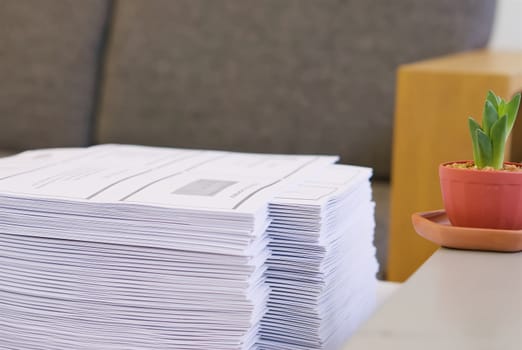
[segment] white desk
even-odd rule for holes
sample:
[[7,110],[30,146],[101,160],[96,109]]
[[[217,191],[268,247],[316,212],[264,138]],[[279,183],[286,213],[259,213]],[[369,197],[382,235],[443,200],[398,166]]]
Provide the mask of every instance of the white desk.
[[495,253],[452,250],[442,248],[437,251],[417,272],[394,293],[358,331],[343,348],[343,350],[450,350],[522,350],[522,253]]

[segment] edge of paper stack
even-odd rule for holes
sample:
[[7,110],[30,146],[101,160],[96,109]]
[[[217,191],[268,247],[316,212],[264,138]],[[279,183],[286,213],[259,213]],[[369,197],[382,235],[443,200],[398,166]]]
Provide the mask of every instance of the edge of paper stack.
[[87,148],[53,149],[29,151],[0,160],[0,348],[32,350],[92,349],[161,350],[176,349],[263,350],[338,349],[374,308],[377,265],[373,243],[374,213],[370,184],[371,169],[335,164],[338,157],[256,154],[119,145],[101,145]]

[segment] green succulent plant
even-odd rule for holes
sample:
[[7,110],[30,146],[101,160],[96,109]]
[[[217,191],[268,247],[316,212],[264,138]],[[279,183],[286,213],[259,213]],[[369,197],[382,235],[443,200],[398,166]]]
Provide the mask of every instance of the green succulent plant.
[[484,107],[482,121],[482,126],[473,119],[473,117],[469,117],[469,126],[473,147],[473,155],[475,166],[480,169],[487,167],[498,169],[502,169],[504,162],[505,145],[516,119],[521,99],[521,94],[519,93],[512,98],[511,101],[507,102],[490,90],[487,95]]

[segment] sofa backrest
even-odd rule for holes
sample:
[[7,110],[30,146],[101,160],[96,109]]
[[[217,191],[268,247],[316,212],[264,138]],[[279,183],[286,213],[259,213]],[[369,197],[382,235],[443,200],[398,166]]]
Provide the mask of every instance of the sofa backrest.
[[371,166],[379,177],[389,176],[393,115],[395,70],[399,64],[438,55],[484,46],[488,39],[496,2],[488,0],[452,1],[397,0],[387,5],[378,0],[266,0],[259,2],[236,0],[167,0],[83,1],[56,0],[43,2],[21,0],[1,3],[0,22],[9,26],[7,45],[0,46],[8,60],[0,65],[4,78],[0,83],[0,112],[5,122],[0,137],[0,147],[18,148],[79,145],[110,142],[262,152],[340,154],[343,162]]
[[73,0],[19,0],[19,1],[0,1],[0,149],[14,151],[32,148],[88,145],[92,140],[92,127],[94,119],[95,97],[97,91],[100,50],[104,35],[104,28],[108,22],[108,0],[77,1]]

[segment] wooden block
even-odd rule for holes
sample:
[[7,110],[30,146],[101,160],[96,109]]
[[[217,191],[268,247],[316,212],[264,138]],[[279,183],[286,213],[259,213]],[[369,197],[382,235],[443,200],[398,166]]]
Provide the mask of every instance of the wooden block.
[[[468,129],[467,118],[472,114],[478,121],[482,119],[482,111],[487,91],[491,90],[506,99],[518,92],[522,91],[522,52],[498,52],[479,50],[401,66],[398,71],[397,89],[395,113],[391,187],[390,232],[387,278],[394,281],[405,281],[438,247],[415,234],[411,222],[411,213],[443,208],[438,179],[438,164],[448,161],[472,159],[472,147]],[[519,116],[512,138],[508,143],[506,154],[506,159],[522,160],[522,117]]]

